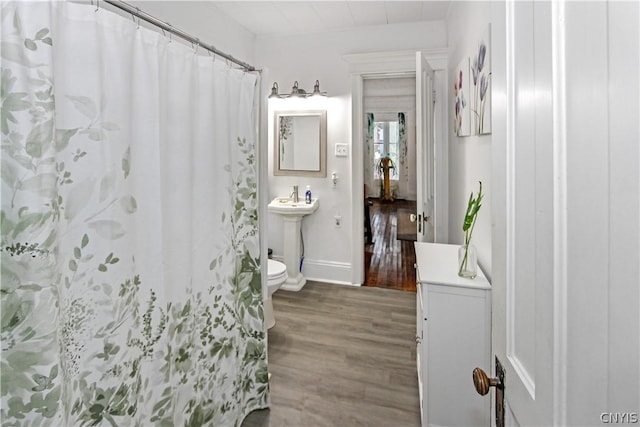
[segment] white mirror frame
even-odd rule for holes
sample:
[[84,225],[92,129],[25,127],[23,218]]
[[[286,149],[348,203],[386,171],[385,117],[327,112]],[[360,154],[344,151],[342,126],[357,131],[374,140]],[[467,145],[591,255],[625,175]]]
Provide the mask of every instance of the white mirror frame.
[[[273,136],[274,158],[273,173],[277,176],[296,176],[319,177],[326,177],[327,147],[327,127],[326,110],[296,110],[290,111],[282,110],[278,110],[274,112],[274,127]],[[318,143],[319,165],[319,170],[282,169],[280,167],[280,117],[284,116],[318,116],[320,120],[319,138]]]

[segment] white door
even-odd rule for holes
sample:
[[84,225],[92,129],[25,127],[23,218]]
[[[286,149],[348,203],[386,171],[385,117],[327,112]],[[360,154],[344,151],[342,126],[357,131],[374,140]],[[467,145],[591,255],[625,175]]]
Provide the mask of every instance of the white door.
[[416,163],[417,195],[416,212],[417,240],[421,242],[434,242],[434,209],[435,201],[434,182],[435,178],[434,145],[434,109],[433,105],[434,81],[434,74],[422,52],[416,52]]
[[[550,284],[554,281],[553,234],[553,117],[552,93],[551,2],[515,2],[500,3],[496,8],[503,15],[492,22],[492,39],[493,100],[505,99],[505,103],[494,102],[493,138],[492,213],[494,226],[492,237],[492,288],[492,345],[494,356],[500,360],[506,372],[505,399],[506,425],[553,425],[553,346],[554,334],[553,325],[554,313],[553,286],[540,286],[541,282]],[[496,375],[495,366],[485,367]]]
[[[509,1],[492,4],[493,133],[492,138],[492,353],[504,366],[505,425],[595,425],[638,422],[640,395],[640,317],[639,308],[639,200],[638,97],[626,98],[627,93],[638,94],[640,8],[637,2],[535,2]],[[482,368],[496,377],[494,366]]]

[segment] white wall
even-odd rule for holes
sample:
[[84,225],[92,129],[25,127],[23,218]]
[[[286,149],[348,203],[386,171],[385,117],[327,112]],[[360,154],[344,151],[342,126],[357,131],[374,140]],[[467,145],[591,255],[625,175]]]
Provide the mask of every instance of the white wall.
[[[449,209],[449,242],[458,244],[463,242],[464,235],[462,229],[463,221],[470,193],[478,194],[478,181],[482,181],[484,196],[471,242],[477,247],[479,264],[490,280],[492,268],[491,245],[491,135],[459,137],[453,132],[453,84],[447,84],[449,101]],[[478,41],[490,22],[491,16],[491,2],[472,2],[452,2],[447,21],[447,31],[449,51],[449,70],[448,83],[453,81],[452,74],[462,59],[477,51]]]
[[[443,22],[423,23],[375,26],[355,30],[281,37],[257,37],[255,59],[263,69],[263,93],[268,94],[273,81],[277,81],[281,92],[288,92],[296,79],[306,91],[312,90],[315,80],[319,79],[321,90],[329,92],[329,98],[325,101],[327,108],[327,168],[328,176],[324,178],[274,177],[272,171],[272,146],[269,145],[269,198],[291,194],[292,185],[298,185],[302,188],[311,184],[313,196],[319,198],[319,209],[313,215],[303,219],[302,229],[304,234],[305,256],[303,272],[307,277],[328,282],[351,283],[351,251],[364,251],[361,247],[355,248],[351,238],[351,207],[352,191],[350,187],[351,157],[334,157],[335,143],[346,143],[351,145],[351,82],[347,65],[342,59],[343,54],[400,50],[441,48],[446,46],[446,30]],[[271,213],[268,217],[268,242],[276,257],[282,255],[282,221]],[[271,118],[263,114],[261,128],[261,144],[269,144],[268,130]],[[330,176],[332,171],[336,171],[339,178],[336,188],[332,187]],[[336,215],[342,216],[342,226],[338,229],[334,224]],[[263,111],[267,111],[266,96]]]

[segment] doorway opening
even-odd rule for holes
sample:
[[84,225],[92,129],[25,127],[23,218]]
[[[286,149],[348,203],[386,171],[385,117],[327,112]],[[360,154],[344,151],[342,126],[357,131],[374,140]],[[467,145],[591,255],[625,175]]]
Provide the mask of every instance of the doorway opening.
[[[353,226],[351,236],[353,244],[351,262],[352,284],[361,285],[365,283],[365,258],[364,249],[366,237],[364,217],[367,197],[364,193],[364,137],[367,127],[365,111],[364,83],[370,80],[385,78],[411,78],[416,80],[413,95],[420,94],[420,103],[417,98],[414,108],[420,111],[420,116],[429,117],[433,111],[435,138],[430,142],[436,145],[425,151],[426,144],[416,144],[417,152],[415,157],[418,167],[416,173],[422,175],[426,173],[424,165],[429,164],[433,166],[438,162],[438,167],[433,167],[428,171],[436,177],[431,180],[435,188],[431,198],[426,198],[423,183],[428,180],[415,178],[419,188],[416,192],[416,201],[423,209],[418,206],[416,212],[418,225],[424,223],[430,227],[418,227],[418,240],[422,241],[433,235],[430,241],[448,242],[448,131],[447,101],[444,95],[446,91],[446,72],[449,52],[444,48],[425,51],[405,51],[362,53],[344,55],[343,59],[348,63],[352,79],[351,91],[352,97],[352,139],[351,176],[352,192],[351,209]],[[426,141],[427,133],[423,122],[415,121],[416,141]],[[430,109],[433,104],[436,110]],[[429,202],[433,205],[430,210]]]
[[364,286],[370,286],[415,291],[415,251],[413,243],[417,238],[416,223],[411,221],[416,211],[416,127],[415,123],[416,87],[415,76],[402,76],[370,78],[363,81],[363,100],[365,129],[363,143],[363,176],[365,205]]

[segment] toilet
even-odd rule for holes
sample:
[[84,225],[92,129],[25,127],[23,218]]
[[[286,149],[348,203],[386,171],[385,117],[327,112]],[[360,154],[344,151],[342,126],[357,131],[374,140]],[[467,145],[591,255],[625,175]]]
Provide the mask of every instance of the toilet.
[[268,295],[264,303],[264,312],[265,328],[268,329],[272,328],[275,324],[275,319],[273,311],[272,296],[275,291],[278,290],[287,279],[288,275],[285,264],[268,258],[268,278],[267,282],[268,288]]

